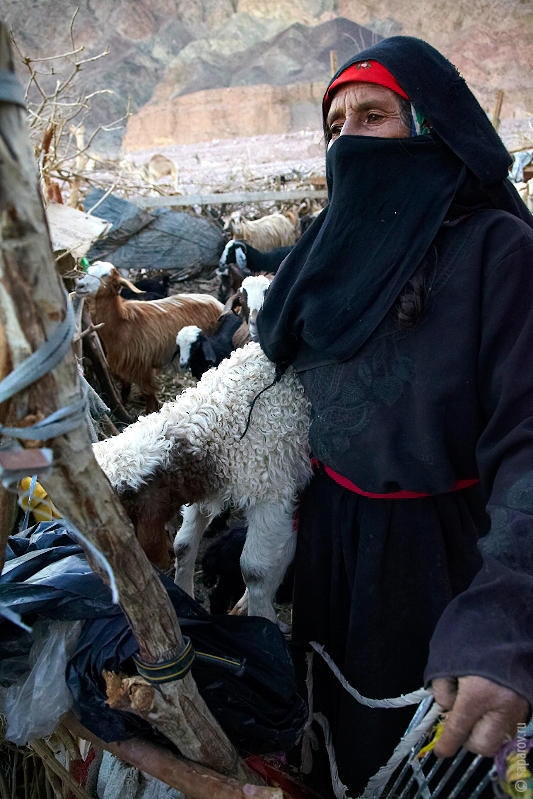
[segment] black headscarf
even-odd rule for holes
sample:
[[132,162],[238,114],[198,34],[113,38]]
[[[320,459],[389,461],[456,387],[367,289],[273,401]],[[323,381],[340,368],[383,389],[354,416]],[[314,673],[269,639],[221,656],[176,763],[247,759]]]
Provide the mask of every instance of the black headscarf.
[[326,164],[329,203],[283,263],[271,285],[258,318],[259,342],[269,358],[283,366],[293,363],[302,368],[351,358],[384,318],[430,248],[439,229],[454,203],[468,208],[487,207],[503,209],[533,225],[533,218],[507,177],[512,160],[488,118],[455,67],[433,47],[416,38],[400,36],[388,38],[354,56],[332,77],[330,84],[350,65],[363,60],[376,60],[392,73],[420,115],[431,124],[431,133],[402,139],[386,139],[362,136],[340,136],[327,151]]

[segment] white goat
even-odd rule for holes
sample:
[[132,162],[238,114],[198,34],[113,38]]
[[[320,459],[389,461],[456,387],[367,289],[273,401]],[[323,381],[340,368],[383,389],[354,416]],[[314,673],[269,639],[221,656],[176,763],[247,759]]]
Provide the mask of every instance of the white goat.
[[244,278],[240,288],[242,299],[241,315],[247,323],[248,321],[250,337],[252,341],[258,341],[257,320],[257,315],[263,304],[266,293],[274,276],[272,275],[255,275]]
[[135,290],[131,283],[123,278],[110,262],[95,262],[88,269],[86,274],[77,281],[76,295],[94,297],[92,315],[95,324],[104,323],[98,332],[105,350],[111,372],[123,382],[123,399],[125,400],[131,383],[137,384],[146,398],[146,411],[150,412],[159,408],[154,381],[154,370],[169,364],[175,349],[176,334],[185,325],[196,324],[204,330],[214,329],[224,306],[209,294],[179,294],[148,302],[123,299],[118,295],[123,284]]
[[200,540],[210,520],[230,504],[247,512],[248,533],[241,558],[242,573],[247,586],[249,613],[276,620],[272,599],[294,554],[295,538],[292,519],[298,492],[312,474],[308,446],[309,407],[299,380],[291,367],[276,382],[275,367],[254,341],[235,351],[216,368],[207,371],[195,386],[185,389],[174,402],[166,403],[160,411],[140,419],[118,435],[93,445],[95,456],[134,522],[141,544],[145,547],[156,539],[163,540],[165,523],[172,519],[184,502],[183,522],[175,541],[177,584],[194,596],[193,573]]
[[293,245],[297,237],[297,231],[295,221],[280,213],[271,214],[256,220],[248,220],[241,216],[241,212],[237,211],[232,213],[223,230],[231,231],[232,238],[244,240],[260,251],[267,251],[279,247]]

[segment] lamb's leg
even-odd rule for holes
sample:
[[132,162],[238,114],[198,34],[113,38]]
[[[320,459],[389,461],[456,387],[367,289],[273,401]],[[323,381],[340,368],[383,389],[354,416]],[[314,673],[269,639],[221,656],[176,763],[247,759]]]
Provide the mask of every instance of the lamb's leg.
[[229,612],[229,615],[248,615],[248,602],[249,598],[248,593],[248,589],[246,588],[245,592]]
[[242,573],[247,587],[248,599],[248,614],[262,616],[274,621],[278,620],[273,605],[274,596],[295,553],[296,537],[292,522],[293,506],[285,506],[278,504],[262,504],[248,510],[248,530],[244,547],[240,560]]
[[182,506],[183,522],[175,537],[174,544],[174,551],[176,558],[176,564],[175,583],[192,597],[194,597],[194,570],[200,542],[204,532],[214,515],[205,513],[195,504]]

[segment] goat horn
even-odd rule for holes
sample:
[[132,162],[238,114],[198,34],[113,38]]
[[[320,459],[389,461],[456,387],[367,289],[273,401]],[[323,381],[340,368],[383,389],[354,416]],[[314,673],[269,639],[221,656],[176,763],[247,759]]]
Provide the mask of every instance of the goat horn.
[[127,279],[121,276],[119,279],[120,284],[125,286],[131,290],[135,293],[146,293],[137,287],[131,282]]

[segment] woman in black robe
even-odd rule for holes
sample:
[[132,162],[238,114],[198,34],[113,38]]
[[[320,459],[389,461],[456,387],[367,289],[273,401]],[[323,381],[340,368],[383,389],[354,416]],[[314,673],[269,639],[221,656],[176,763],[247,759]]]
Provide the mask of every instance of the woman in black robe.
[[[410,37],[391,37],[357,55],[332,78],[323,102],[329,204],[283,263],[269,291],[258,322],[261,346],[282,372],[290,363],[298,372],[312,406],[310,441],[317,469],[300,505],[293,616],[293,643],[297,652],[313,640],[322,643],[350,684],[372,699],[397,696],[426,684],[449,712],[437,754],[451,756],[461,745],[490,757],[527,717],[533,698],[533,220],[507,176],[511,159],[487,117],[453,65],[428,44]],[[315,655],[314,708],[329,719],[340,779],[354,796],[389,757],[413,710],[368,710],[352,699]]]

